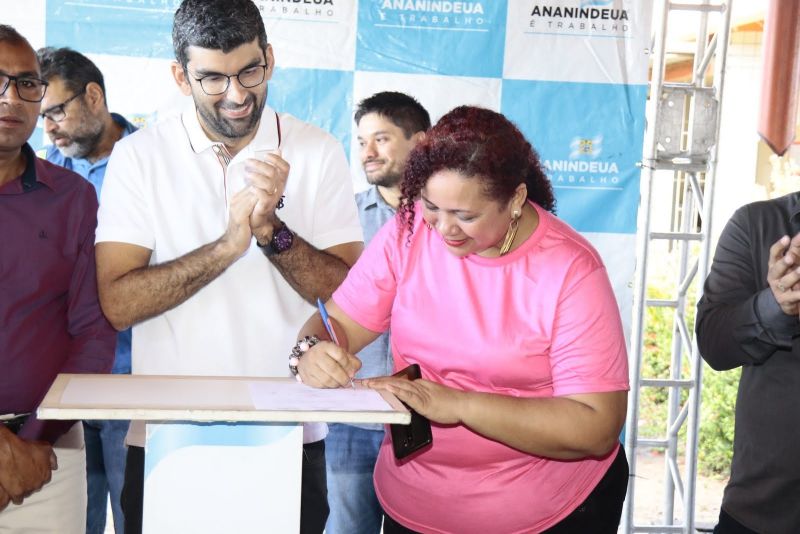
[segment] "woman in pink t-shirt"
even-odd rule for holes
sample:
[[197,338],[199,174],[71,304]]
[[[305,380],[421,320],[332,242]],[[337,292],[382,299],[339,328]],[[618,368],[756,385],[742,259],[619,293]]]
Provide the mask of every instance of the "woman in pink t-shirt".
[[385,512],[384,532],[510,533],[515,532],[616,532],[627,485],[628,467],[618,436],[625,417],[628,382],[626,351],[617,305],[602,260],[586,240],[551,213],[555,204],[552,189],[530,144],[513,124],[495,111],[461,106],[446,114],[410,154],[402,185],[403,199],[396,223],[388,223],[374,239],[327,305],[341,346],[329,342],[318,315],[310,318],[300,336],[315,336],[310,343],[299,341],[289,365],[304,383],[316,387],[345,387],[361,364],[353,354],[389,328],[396,370],[418,363],[423,378],[412,381],[390,377],[363,381],[370,387],[388,390],[432,422],[433,444],[401,460],[395,458],[388,432],[375,469],[375,489]]

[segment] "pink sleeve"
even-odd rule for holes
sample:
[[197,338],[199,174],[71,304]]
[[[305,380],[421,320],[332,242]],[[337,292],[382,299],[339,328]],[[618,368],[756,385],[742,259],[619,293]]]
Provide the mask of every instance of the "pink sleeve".
[[383,332],[389,329],[392,308],[395,298],[397,287],[398,258],[405,240],[398,244],[398,231],[396,219],[390,219],[373,238],[354,266],[350,270],[347,277],[332,296],[335,303],[352,319],[362,326],[374,332]]
[[560,299],[555,318],[551,351],[551,366],[554,396],[561,396],[583,393],[629,390],[629,382],[626,347],[617,304],[605,268],[600,266],[588,272],[578,264],[573,265]]

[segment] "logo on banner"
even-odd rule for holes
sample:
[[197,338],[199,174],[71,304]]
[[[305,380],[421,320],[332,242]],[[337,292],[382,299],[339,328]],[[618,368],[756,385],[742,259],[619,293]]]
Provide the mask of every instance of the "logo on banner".
[[310,21],[335,19],[337,15],[337,11],[334,0],[256,0],[256,3],[263,16],[274,17],[287,17]]
[[548,34],[613,37],[623,38],[628,36],[631,30],[631,24],[629,11],[623,8],[613,7],[614,1],[601,1],[581,0],[570,5],[555,5],[548,3],[534,3],[530,10],[529,30],[533,33],[544,33]]
[[555,187],[563,186],[593,188],[620,188],[620,180],[618,163],[611,161],[597,160],[602,151],[603,135],[598,135],[592,138],[586,137],[574,137],[570,143],[570,151],[568,159],[562,160],[553,160],[545,159],[543,163],[548,177]]
[[359,2],[356,65],[357,70],[499,78],[502,74],[508,0],[363,0]]
[[477,28],[481,28],[490,25],[492,21],[488,18],[482,1],[420,0],[380,0],[378,15],[381,22],[396,24],[400,26],[423,28],[473,31]]
[[577,137],[572,140],[570,147],[572,151],[569,156],[572,160],[583,155],[594,159],[598,157],[602,150],[602,136],[597,136],[596,138],[590,139],[581,138]]

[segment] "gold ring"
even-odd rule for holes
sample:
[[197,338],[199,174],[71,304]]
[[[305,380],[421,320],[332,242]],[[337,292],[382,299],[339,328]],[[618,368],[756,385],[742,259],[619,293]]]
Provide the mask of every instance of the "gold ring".
[[786,288],[785,287],[782,283],[778,283],[777,285],[778,289],[782,292],[786,292]]

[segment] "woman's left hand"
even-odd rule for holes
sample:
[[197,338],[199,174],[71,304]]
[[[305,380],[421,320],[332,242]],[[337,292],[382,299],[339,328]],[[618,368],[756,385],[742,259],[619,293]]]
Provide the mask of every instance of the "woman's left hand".
[[362,380],[363,384],[373,389],[388,391],[417,412],[434,422],[442,424],[457,424],[461,422],[461,411],[466,396],[465,392],[441,385],[424,379],[410,380],[398,377],[387,376]]

